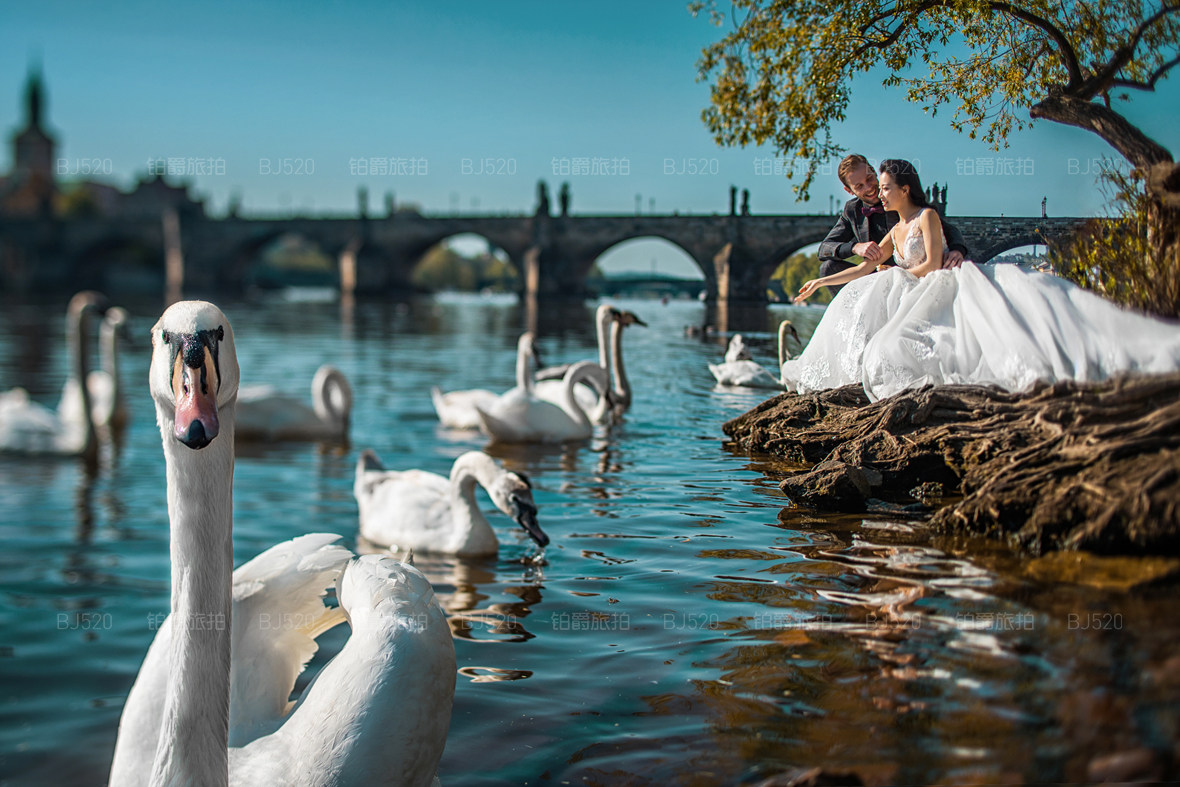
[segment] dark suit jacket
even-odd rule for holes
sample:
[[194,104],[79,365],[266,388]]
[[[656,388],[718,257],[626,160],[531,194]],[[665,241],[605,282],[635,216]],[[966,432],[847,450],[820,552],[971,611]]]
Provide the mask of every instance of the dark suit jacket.
[[[818,254],[819,260],[845,260],[855,255],[853,248],[854,244],[871,241],[881,243],[888,231],[900,220],[896,212],[886,212],[882,223],[879,217],[865,216],[860,208],[865,204],[858,198],[853,198],[846,203],[836,224],[820,244]],[[952,225],[942,219],[942,225],[949,249],[957,250],[967,258],[968,249],[960,232]]]

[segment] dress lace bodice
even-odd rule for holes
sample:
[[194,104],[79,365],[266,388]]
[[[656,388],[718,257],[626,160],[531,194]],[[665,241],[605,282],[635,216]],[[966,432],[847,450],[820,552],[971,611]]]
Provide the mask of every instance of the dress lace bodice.
[[[899,266],[907,270],[914,268],[926,260],[925,244],[922,230],[918,222],[919,215],[910,224],[905,238],[900,245],[895,242],[894,257]],[[940,228],[941,244],[944,255],[947,249],[945,235]]]

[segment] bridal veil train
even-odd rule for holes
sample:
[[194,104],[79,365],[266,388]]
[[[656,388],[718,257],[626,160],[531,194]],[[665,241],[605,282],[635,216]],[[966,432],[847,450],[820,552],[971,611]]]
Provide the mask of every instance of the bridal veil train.
[[1025,272],[1012,265],[979,266],[967,261],[958,269],[935,271],[919,279],[906,270],[904,255],[898,258],[902,266],[853,281],[836,296],[801,356],[783,363],[783,383],[800,393],[860,382],[872,401],[927,384],[967,383],[993,384],[1010,391],[1026,390],[1038,381],[1074,380],[1095,382],[1123,372],[1156,373],[1180,370],[1180,324],[1144,316],[1121,308],[1058,277]]

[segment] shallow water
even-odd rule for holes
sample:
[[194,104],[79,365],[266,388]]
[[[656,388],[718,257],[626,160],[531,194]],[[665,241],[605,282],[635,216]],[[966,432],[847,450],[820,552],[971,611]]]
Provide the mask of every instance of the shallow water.
[[[1170,752],[1179,739],[1180,664],[1174,654],[1180,607],[1173,586],[1128,590],[1055,583],[1041,562],[1014,557],[996,544],[934,536],[905,513],[883,508],[865,517],[824,517],[788,507],[771,477],[781,466],[730,451],[719,427],[766,397],[758,392],[715,391],[705,363],[721,358],[726,339],[686,339],[682,328],[704,322],[698,302],[627,302],[651,327],[628,329],[624,343],[636,399],[625,423],[585,444],[556,448],[493,448],[503,461],[530,474],[550,546],[541,553],[482,497],[503,545],[497,560],[418,559],[450,611],[459,667],[452,725],[439,775],[446,784],[707,784],[752,782],[797,768],[853,769],[869,783],[1083,781],[1095,757],[1139,747]],[[5,784],[105,784],[122,703],[168,601],[168,537],[160,440],[146,386],[150,328],[161,304],[132,304],[134,344],[123,355],[132,419],[120,450],[105,450],[102,469],[90,479],[77,462],[0,458],[0,780]],[[430,404],[429,386],[510,388],[515,344],[526,317],[513,299],[444,297],[344,308],[334,301],[272,299],[221,303],[235,329],[245,383],[295,381],[303,396],[317,366],[328,359],[346,372],[356,393],[351,446],[342,450],[295,444],[239,451],[235,485],[235,562],[240,563],[277,541],[310,531],[338,532],[354,546],[357,514],[351,488],[358,451],[372,447],[390,468],[418,467],[444,473],[458,453],[486,445],[478,436],[440,429]],[[59,305],[5,304],[0,312],[0,391],[21,384],[43,402],[55,403],[67,370]],[[540,315],[540,345],[547,363],[593,356],[592,303]],[[783,315],[794,319],[806,340],[819,310],[775,307],[749,338],[757,358],[773,368],[772,328]],[[326,634],[317,664],[335,652],[347,631]]]

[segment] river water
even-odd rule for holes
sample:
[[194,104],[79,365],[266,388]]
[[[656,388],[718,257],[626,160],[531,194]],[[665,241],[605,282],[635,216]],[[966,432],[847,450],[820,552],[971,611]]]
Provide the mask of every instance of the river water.
[[[766,398],[757,392],[716,391],[705,363],[720,359],[725,340],[688,338],[683,327],[703,323],[705,306],[696,302],[623,301],[650,325],[627,329],[624,349],[636,396],[626,422],[584,444],[555,448],[493,448],[503,461],[530,474],[550,546],[541,554],[481,496],[503,545],[497,560],[417,559],[450,610],[459,666],[452,724],[439,774],[444,784],[734,784],[810,767],[854,771],[869,784],[1071,782],[1137,757],[1160,764],[1177,744],[1180,668],[1175,652],[1180,608],[1173,585],[1128,589],[1083,566],[1087,584],[1059,582],[1061,564],[1015,557],[995,543],[934,535],[906,512],[883,507],[866,516],[824,517],[788,506],[772,477],[784,468],[728,449],[720,425]],[[168,534],[161,445],[147,388],[148,332],[162,305],[131,303],[133,343],[123,351],[132,420],[119,449],[106,449],[101,469],[90,478],[78,462],[0,458],[0,784],[105,784],[123,701],[169,598]],[[235,480],[235,564],[301,532],[337,531],[351,547],[358,533],[352,478],[359,450],[373,447],[388,467],[447,471],[454,457],[486,441],[438,427],[428,388],[511,387],[516,339],[527,317],[514,299],[444,296],[378,304],[274,296],[220,304],[234,325],[244,382],[310,381],[317,366],[330,360],[348,375],[356,395],[350,448],[293,444],[239,451]],[[0,391],[21,384],[42,401],[55,403],[66,373],[62,301],[49,304],[5,303],[0,311]],[[546,363],[591,357],[593,303],[541,312],[537,326]],[[774,306],[755,315],[749,344],[773,368],[773,326],[789,315],[807,338],[820,310]],[[313,668],[338,649],[347,631],[326,634]]]

